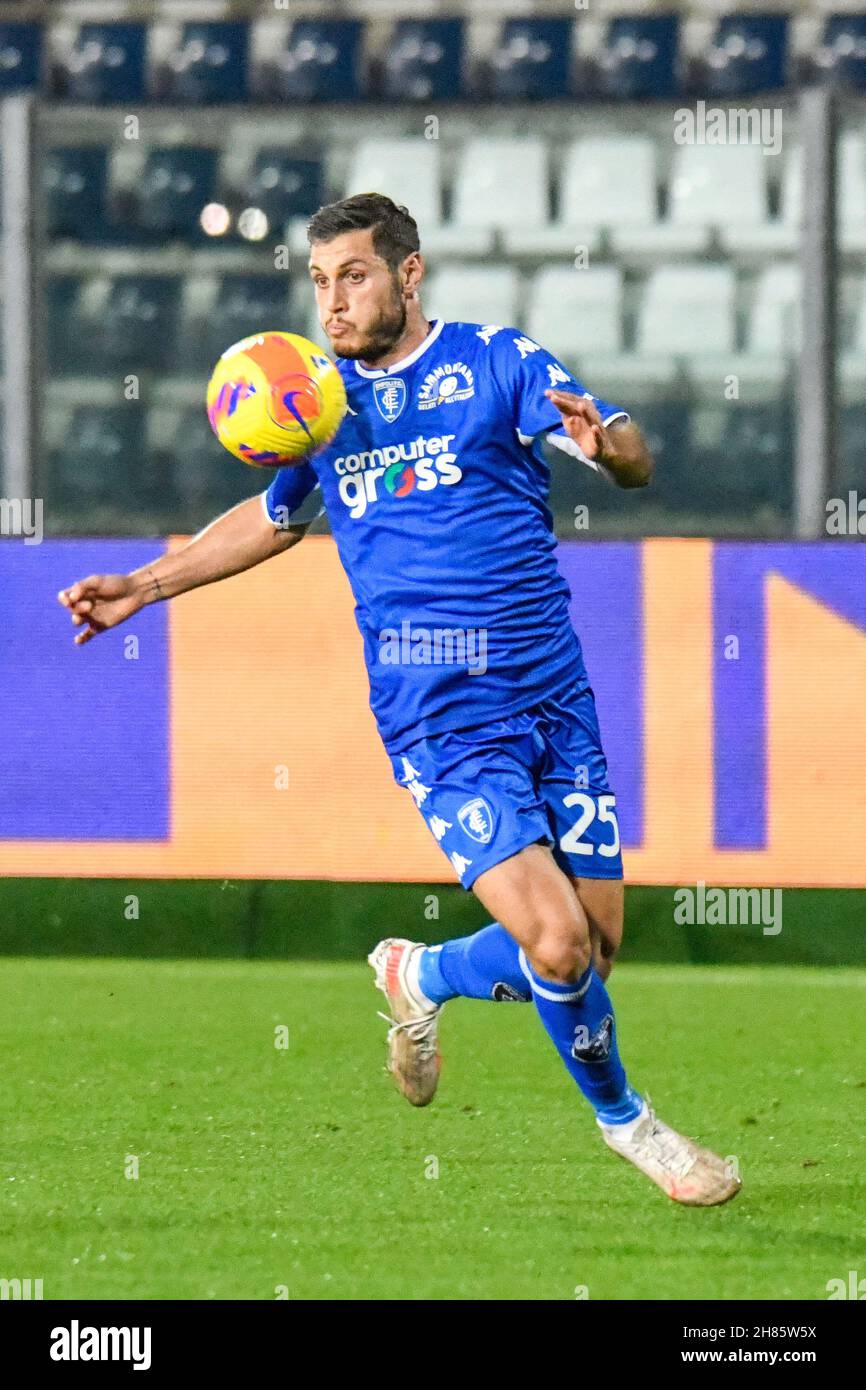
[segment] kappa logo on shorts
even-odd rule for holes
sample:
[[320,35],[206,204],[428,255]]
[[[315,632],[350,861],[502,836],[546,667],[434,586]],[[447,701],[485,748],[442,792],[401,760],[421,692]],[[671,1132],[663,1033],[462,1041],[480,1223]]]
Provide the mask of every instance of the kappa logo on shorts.
[[458,820],[465,833],[481,844],[488,844],[493,837],[494,820],[492,810],[484,798],[476,797],[465,803],[458,811]]

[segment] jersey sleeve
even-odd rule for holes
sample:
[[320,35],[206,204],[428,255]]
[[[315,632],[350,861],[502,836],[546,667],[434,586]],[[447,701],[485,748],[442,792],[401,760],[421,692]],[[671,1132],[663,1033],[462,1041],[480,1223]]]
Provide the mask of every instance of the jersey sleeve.
[[277,471],[269,487],[262,495],[262,503],[268,519],[278,526],[284,527],[290,524],[305,524],[314,521],[324,510],[317,475],[312,467],[307,463],[282,468]]
[[497,331],[491,343],[494,353],[494,369],[505,394],[513,426],[520,443],[528,445],[540,436],[596,471],[602,471],[564,431],[559,412],[544,393],[549,389],[562,389],[590,399],[595,405],[605,426],[617,421],[627,422],[630,417],[624,409],[597,396],[586,388],[558,359],[519,330],[503,328]]

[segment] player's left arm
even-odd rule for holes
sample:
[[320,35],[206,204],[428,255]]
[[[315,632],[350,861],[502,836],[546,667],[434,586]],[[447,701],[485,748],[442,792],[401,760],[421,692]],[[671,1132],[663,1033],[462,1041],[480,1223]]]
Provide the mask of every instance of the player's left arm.
[[608,474],[622,488],[635,488],[649,485],[654,469],[654,460],[641,431],[634,422],[621,416],[605,426],[593,400],[564,390],[549,389],[543,392],[560,414],[564,433],[577,447],[584,459],[595,464],[598,469]]

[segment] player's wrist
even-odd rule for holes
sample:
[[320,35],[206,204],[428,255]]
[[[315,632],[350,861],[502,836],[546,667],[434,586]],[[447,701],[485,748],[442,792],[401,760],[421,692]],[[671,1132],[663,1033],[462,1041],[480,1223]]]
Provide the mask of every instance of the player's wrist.
[[151,566],[146,566],[141,569],[133,572],[128,576],[131,582],[131,588],[132,596],[138,600],[140,606],[146,606],[163,600],[168,597],[164,580],[160,580],[157,574]]

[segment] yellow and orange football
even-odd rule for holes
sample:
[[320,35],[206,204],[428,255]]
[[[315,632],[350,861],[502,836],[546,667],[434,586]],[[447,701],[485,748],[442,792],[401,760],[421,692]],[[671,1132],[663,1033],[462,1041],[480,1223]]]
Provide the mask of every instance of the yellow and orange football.
[[269,330],[246,338],[226,350],[217,363],[207,389],[207,414],[214,433],[228,451],[251,466],[278,467],[301,462],[333,437],[345,415],[347,402],[343,380],[333,360],[313,342],[297,334]]

